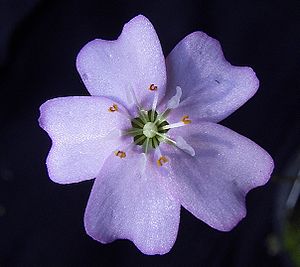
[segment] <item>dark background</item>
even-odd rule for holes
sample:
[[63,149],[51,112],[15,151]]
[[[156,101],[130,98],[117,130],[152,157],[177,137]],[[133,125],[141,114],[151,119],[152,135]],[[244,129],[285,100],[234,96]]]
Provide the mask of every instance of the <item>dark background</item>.
[[[299,150],[299,78],[300,74],[299,29],[300,1],[209,0],[205,1],[170,0],[158,1],[112,1],[90,0],[75,1],[35,0],[0,0],[0,213],[0,266],[239,266],[293,266],[285,250],[276,248],[273,238],[281,229],[278,220],[278,176],[283,177],[286,168]],[[158,33],[165,55],[186,35],[196,30],[202,30],[220,41],[226,58],[233,64],[251,66],[256,72],[261,84],[258,93],[240,109],[221,123],[258,143],[272,155],[276,165],[274,176],[266,186],[251,191],[247,197],[248,215],[232,232],[224,233],[214,230],[182,209],[180,227],[177,240],[171,252],[163,256],[144,256],[130,241],[122,240],[106,245],[99,244],[84,233],[83,214],[93,181],[64,186],[53,183],[47,176],[45,161],[51,143],[46,133],[38,127],[39,106],[48,99],[63,96],[88,94],[75,68],[76,55],[87,42],[95,38],[116,39],[125,23],[140,13],[149,18]]]

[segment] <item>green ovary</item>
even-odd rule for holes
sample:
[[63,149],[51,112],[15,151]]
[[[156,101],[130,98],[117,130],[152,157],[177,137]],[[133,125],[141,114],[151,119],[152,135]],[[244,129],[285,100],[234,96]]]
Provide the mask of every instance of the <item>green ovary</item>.
[[170,124],[162,116],[161,119],[156,111],[148,110],[150,111],[141,111],[140,116],[135,118],[130,122],[133,128],[128,131],[133,137],[135,144],[141,146],[146,146],[145,150],[147,151],[149,145],[153,148],[157,148],[162,140],[164,139],[161,135],[165,134],[169,129],[160,129],[164,126]]

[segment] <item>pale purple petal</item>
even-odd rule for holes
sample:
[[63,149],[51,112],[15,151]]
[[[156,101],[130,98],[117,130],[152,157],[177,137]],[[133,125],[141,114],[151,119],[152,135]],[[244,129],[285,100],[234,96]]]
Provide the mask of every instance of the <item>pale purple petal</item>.
[[146,162],[145,154],[133,154],[127,153],[127,157],[122,159],[114,155],[107,160],[95,181],[88,203],[85,214],[85,227],[88,234],[95,239],[103,243],[108,243],[118,239],[128,239],[134,242],[137,247],[145,254],[165,254],[171,249],[176,239],[178,229],[180,214],[180,204],[171,193],[173,190],[168,182],[167,178],[162,176]]
[[138,102],[146,108],[150,108],[153,100],[154,94],[148,89],[152,83],[158,86],[158,92],[159,100],[164,96],[165,92],[166,77],[165,62],[159,40],[155,31],[149,20],[140,14],[125,25],[121,34],[116,41],[109,41],[97,39],[90,42],[82,48],[77,58],[77,68],[86,87],[91,95],[95,95],[106,96],[119,102],[130,110],[134,105],[134,98],[131,92],[133,90],[137,98]]
[[[97,97],[79,96],[77,97],[63,97],[50,100],[44,103],[40,108],[41,115],[39,121],[41,127],[48,133],[52,140],[52,146],[47,159],[47,165],[50,178],[57,183],[72,183],[94,178],[99,172],[105,160],[112,151],[123,142],[120,133],[121,129],[130,127],[130,122],[119,112],[109,112],[108,110],[111,105],[115,103],[111,100],[103,97]],[[123,108],[119,104],[119,109]]]
[[195,151],[195,157],[191,155],[171,146],[161,144],[161,152],[168,157],[169,161],[165,166],[169,168],[170,175],[173,176],[179,192],[181,204],[195,216],[209,225],[214,228],[223,231],[229,231],[246,215],[245,200],[245,196],[249,190],[255,187],[260,186],[266,183],[270,177],[273,167],[273,161],[267,152],[250,140],[220,125],[212,123],[201,123],[194,125],[189,125],[185,127],[173,129],[168,132],[171,136],[182,136],[186,141]]
[[254,95],[258,88],[259,82],[255,74],[251,68],[247,67],[238,67],[230,65],[225,59],[219,42],[202,32],[194,32],[186,37],[180,42],[177,45],[169,55],[166,61],[168,79],[166,101],[175,94],[177,85],[181,87],[183,94],[181,98],[182,103],[171,115],[172,118],[177,119],[184,115],[188,114],[193,121],[206,121],[217,122],[225,118],[241,106],[250,98]]

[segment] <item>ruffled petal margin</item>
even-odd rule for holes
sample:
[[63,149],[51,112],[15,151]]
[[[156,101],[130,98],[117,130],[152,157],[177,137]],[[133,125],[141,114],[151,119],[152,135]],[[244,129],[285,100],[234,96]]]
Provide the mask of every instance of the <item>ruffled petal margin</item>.
[[174,181],[182,205],[195,216],[209,225],[214,228],[223,231],[230,231],[246,214],[245,201],[245,197],[248,191],[258,186],[264,185],[269,179],[273,169],[273,160],[267,152],[250,140],[220,125],[212,123],[199,123],[180,128],[173,129],[168,132],[171,136],[182,136],[186,141],[195,151],[194,157],[172,146],[161,144],[161,152],[170,160],[165,165]]
[[171,249],[176,239],[179,224],[180,214],[180,204],[171,193],[174,191],[166,178],[162,176],[153,168],[147,164],[145,154],[133,154],[128,153],[125,158],[121,158],[111,155],[107,160],[95,181],[88,203],[85,214],[85,228],[88,234],[94,239],[103,243],[108,243],[118,239],[129,239],[145,254],[165,254]]
[[[105,160],[111,153],[117,147],[125,141],[121,136],[120,131],[130,127],[130,121],[123,116],[120,112],[109,112],[108,110],[115,102],[104,97],[75,96],[56,98],[45,102],[40,108],[40,114],[39,122],[41,127],[48,133],[52,140],[52,146],[47,159],[47,165],[49,176],[54,182],[65,184],[77,182],[94,178],[99,172]],[[118,103],[119,110],[123,112],[127,111]]]
[[139,15],[131,20],[125,25],[121,34],[116,41],[109,41],[98,39],[92,41],[85,45],[80,52],[77,58],[77,68],[86,87],[91,95],[102,96],[108,97],[124,105],[129,111],[135,106],[135,96],[140,105],[146,108],[150,108],[153,100],[153,95],[149,89],[152,83],[158,88],[158,101],[160,101],[165,94],[166,82],[166,70],[164,57],[158,37],[151,23],[146,17]]
[[205,121],[214,122],[218,122],[227,117],[246,102],[250,98],[254,95],[259,86],[259,82],[253,70],[249,67],[241,67],[233,66],[229,63],[225,59],[219,42],[202,32],[194,32],[180,41],[166,59],[168,81],[167,85],[166,100],[176,93],[176,86],[181,87],[183,93],[180,106],[170,114],[172,119],[177,120],[183,115],[188,114],[194,122]]

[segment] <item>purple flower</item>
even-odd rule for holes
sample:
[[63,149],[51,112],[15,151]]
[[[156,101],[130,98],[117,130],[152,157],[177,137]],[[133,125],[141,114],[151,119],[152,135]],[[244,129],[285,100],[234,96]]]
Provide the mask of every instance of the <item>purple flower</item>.
[[77,59],[77,67],[83,81],[91,96],[62,97],[50,100],[41,106],[40,126],[48,133],[52,140],[52,147],[46,160],[50,178],[55,182],[65,184],[83,181],[96,177],[84,216],[85,229],[91,237],[103,243],[108,243],[118,239],[130,239],[144,254],[165,254],[172,248],[177,236],[181,206],[212,227],[222,231],[229,231],[246,215],[245,198],[248,191],[267,182],[273,169],[273,160],[266,151],[248,139],[216,123],[227,117],[254,95],[260,84],[251,68],[231,66],[225,59],[219,43],[202,32],[194,32],[183,39],[173,50],[165,61],[159,40],[151,23],[142,15],[134,18],[124,26],[122,33],[116,41],[108,41],[97,39],[88,43],[80,52]]

